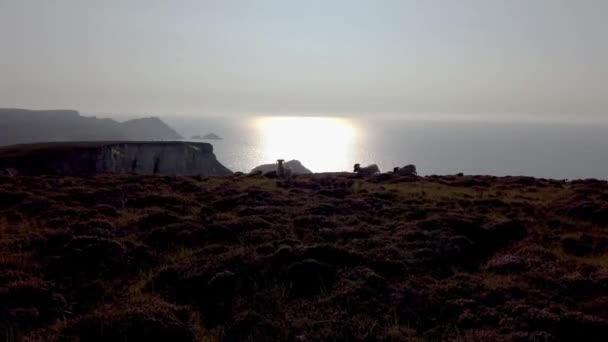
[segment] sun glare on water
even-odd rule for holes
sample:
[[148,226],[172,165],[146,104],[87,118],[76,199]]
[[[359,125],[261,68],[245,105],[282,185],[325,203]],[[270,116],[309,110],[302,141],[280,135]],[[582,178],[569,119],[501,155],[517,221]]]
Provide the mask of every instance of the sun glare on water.
[[261,139],[261,149],[260,157],[263,163],[271,163],[279,159],[291,160],[296,159],[301,161],[303,165],[315,172],[334,171],[343,171],[350,170],[357,131],[355,126],[350,120],[343,118],[319,117],[262,117],[255,120],[255,125]]

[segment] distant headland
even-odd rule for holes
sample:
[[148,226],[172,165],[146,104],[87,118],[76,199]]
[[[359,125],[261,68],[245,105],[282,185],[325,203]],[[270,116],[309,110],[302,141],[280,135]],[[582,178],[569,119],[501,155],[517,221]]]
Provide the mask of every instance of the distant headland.
[[72,110],[35,110],[4,108],[0,108],[0,145],[46,142],[75,141],[146,141],[179,140],[184,139],[181,135],[157,117],[140,118],[121,122],[105,118],[88,117],[80,115],[78,111]]
[[199,134],[191,136],[191,139],[194,140],[222,140],[223,138],[218,135],[214,133],[210,133],[203,135],[199,135]]

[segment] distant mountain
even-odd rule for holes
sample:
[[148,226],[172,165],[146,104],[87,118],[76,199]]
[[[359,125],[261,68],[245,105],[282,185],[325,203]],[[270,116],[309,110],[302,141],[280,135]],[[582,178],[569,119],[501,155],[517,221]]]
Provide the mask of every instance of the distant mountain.
[[196,140],[222,140],[222,138],[216,134],[214,133],[210,133],[203,136],[199,135],[195,135],[191,136],[191,139]]
[[131,140],[169,140],[182,139],[184,138],[160,119],[156,117],[146,118],[134,119],[121,123],[123,133]]
[[161,120],[155,117],[130,120],[125,122],[120,122],[110,119],[103,119],[82,116],[75,110],[44,110],[4,109],[0,108],[0,145],[5,145],[25,143],[64,141],[101,141],[130,140],[147,141],[184,139],[184,138]]
[[216,134],[214,133],[210,133],[203,136],[202,139],[209,140],[222,140],[222,138]]

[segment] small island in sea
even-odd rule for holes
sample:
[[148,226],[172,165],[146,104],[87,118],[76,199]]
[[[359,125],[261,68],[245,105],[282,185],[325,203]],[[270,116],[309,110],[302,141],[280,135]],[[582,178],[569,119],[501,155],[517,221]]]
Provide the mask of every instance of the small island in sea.
[[221,137],[214,133],[209,133],[205,135],[195,135],[191,136],[191,139],[196,140],[222,140],[222,137]]

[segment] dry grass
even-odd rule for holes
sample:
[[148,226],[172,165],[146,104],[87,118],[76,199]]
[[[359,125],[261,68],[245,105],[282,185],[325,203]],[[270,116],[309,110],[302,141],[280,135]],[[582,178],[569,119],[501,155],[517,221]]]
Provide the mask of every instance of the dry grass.
[[322,340],[451,341],[504,340],[567,340],[574,336],[587,340],[605,339],[608,328],[608,311],[601,309],[608,280],[607,184],[589,181],[573,183],[512,177],[453,177],[401,178],[385,175],[368,179],[320,175],[285,180],[240,176],[223,178],[128,176],[98,176],[90,178],[34,177],[0,178],[0,304],[0,335],[7,341],[142,339],[155,340],[167,335],[178,341],[263,340],[308,341]]

